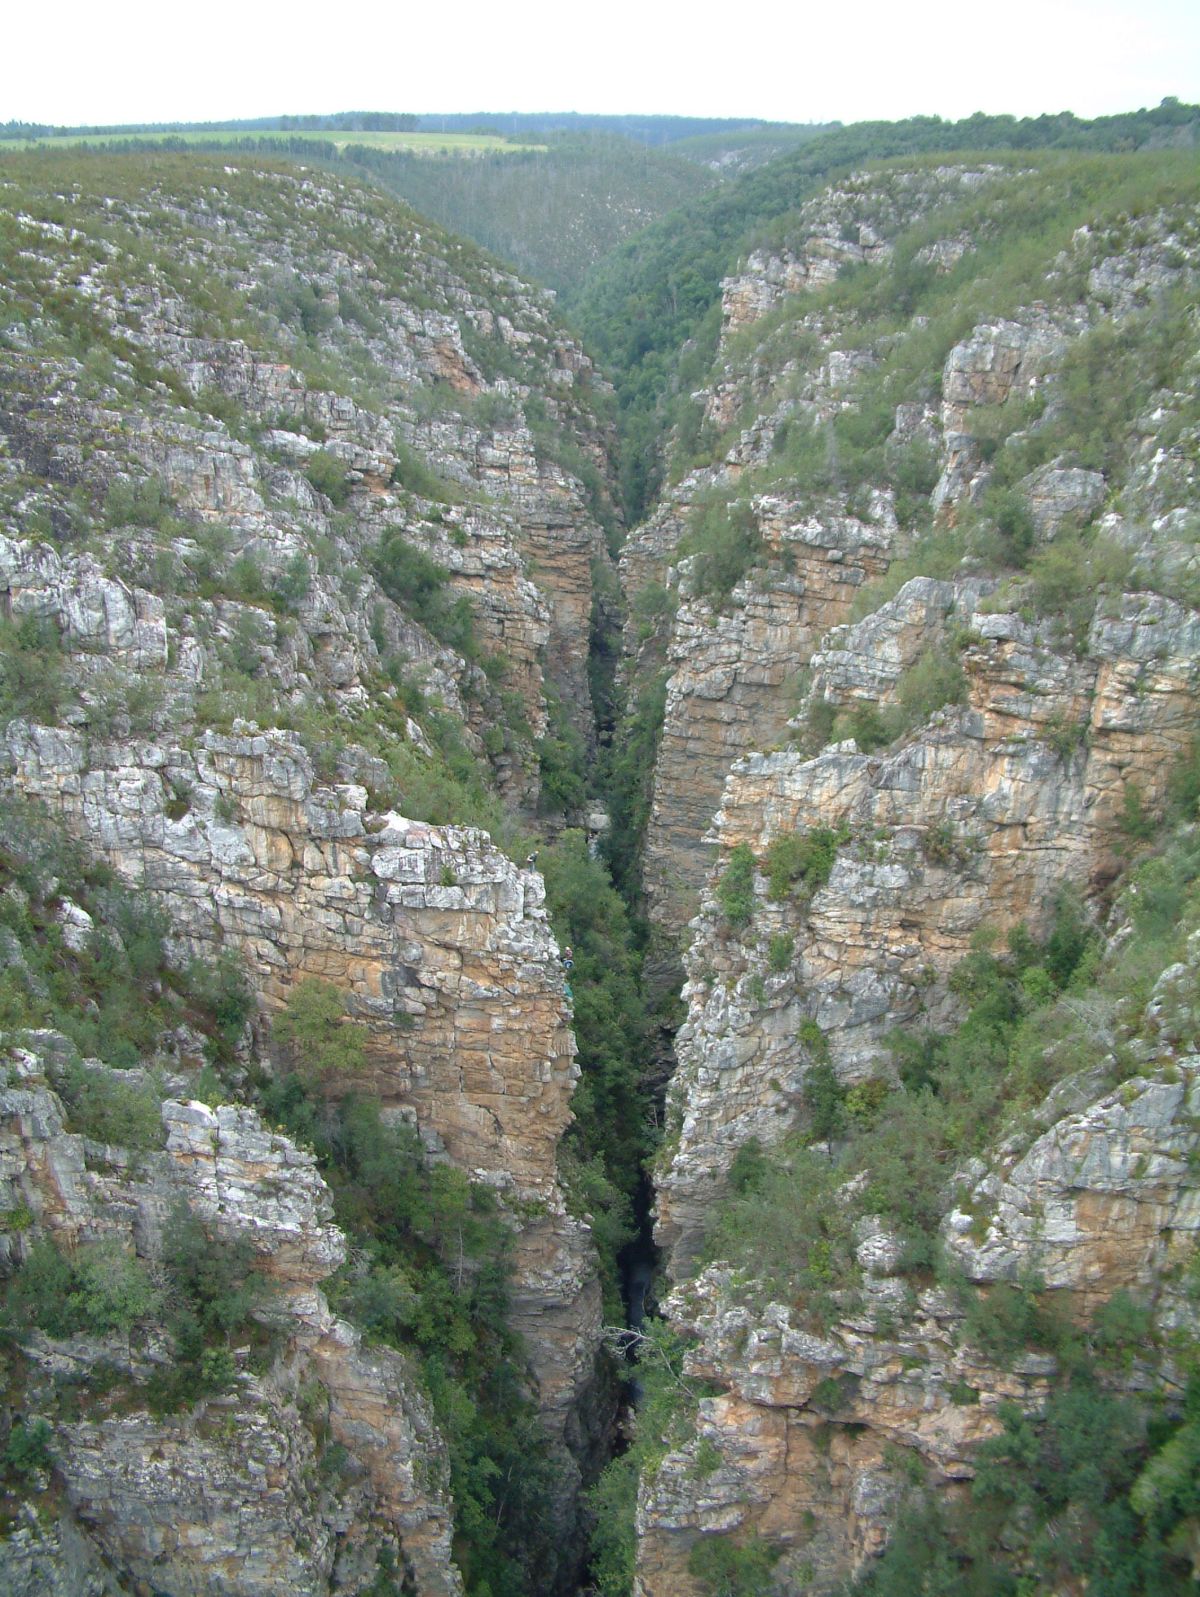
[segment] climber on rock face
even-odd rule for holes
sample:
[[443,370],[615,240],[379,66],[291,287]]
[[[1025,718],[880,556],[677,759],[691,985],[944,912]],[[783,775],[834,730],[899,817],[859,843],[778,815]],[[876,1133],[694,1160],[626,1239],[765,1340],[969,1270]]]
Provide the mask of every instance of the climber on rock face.
[[563,951],[560,957],[564,970],[570,971],[574,965],[572,949],[568,946]]

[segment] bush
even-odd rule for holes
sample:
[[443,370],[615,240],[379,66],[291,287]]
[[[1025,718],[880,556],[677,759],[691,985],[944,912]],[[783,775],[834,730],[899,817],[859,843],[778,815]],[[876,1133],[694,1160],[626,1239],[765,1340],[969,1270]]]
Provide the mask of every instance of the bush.
[[124,1080],[120,1074],[104,1068],[87,1068],[75,1063],[68,1070],[62,1086],[63,1096],[69,1106],[71,1130],[97,1142],[143,1152],[162,1147],[164,1139],[161,1111],[162,1092],[154,1083]]
[[0,620],[0,718],[23,717],[42,724],[55,724],[59,719],[68,691],[67,663],[58,630],[52,621],[26,614],[16,621]]
[[943,646],[930,646],[902,674],[896,686],[900,707],[909,725],[922,725],[938,710],[948,705],[965,703],[967,696],[967,681],[961,662]]
[[132,525],[145,528],[156,527],[170,503],[163,491],[161,483],[155,478],[132,479],[119,476],[110,482],[106,491],[104,507],[104,517],[107,527],[115,529]]
[[1024,567],[1033,549],[1036,535],[1035,524],[1027,500],[1016,488],[992,488],[984,497],[982,511],[994,523],[999,543],[998,556],[1003,564],[1014,567]]
[[693,1545],[688,1556],[688,1569],[709,1597],[769,1597],[774,1590],[773,1569],[783,1551],[782,1547],[773,1547],[756,1536],[745,1542],[735,1542],[729,1535],[702,1535]]
[[810,1132],[813,1140],[828,1143],[837,1138],[846,1127],[846,1091],[839,1082],[828,1059],[819,1058],[806,1075],[804,1086],[804,1101],[810,1117]]
[[842,1178],[835,1163],[792,1139],[741,1171],[743,1184],[709,1214],[704,1259],[727,1262],[795,1302],[814,1323],[824,1327],[850,1308],[859,1273],[854,1254],[853,1216],[839,1189]]
[[1065,1328],[1056,1314],[1048,1308],[1036,1284],[1026,1283],[1015,1285],[998,1281],[985,1292],[976,1292],[970,1302],[963,1327],[963,1336],[968,1344],[977,1348],[993,1363],[1005,1367],[1030,1348],[1051,1352],[1061,1345]]
[[337,509],[343,507],[349,499],[350,489],[345,466],[337,457],[322,448],[310,456],[305,466],[305,475],[311,486],[326,497]]
[[848,830],[817,827],[805,832],[782,834],[774,839],[767,848],[764,859],[764,869],[768,879],[768,894],[772,900],[779,901],[798,889],[809,897],[827,883],[832,872],[838,849],[848,838]]
[[20,1477],[29,1477],[37,1473],[47,1471],[53,1467],[54,1460],[50,1445],[53,1433],[48,1422],[40,1417],[28,1422],[19,1421],[13,1425],[2,1456],[5,1467]]
[[725,870],[717,884],[716,895],[722,910],[730,925],[736,929],[748,925],[754,913],[754,889],[755,859],[749,844],[743,841],[732,850]]
[[794,956],[795,946],[795,939],[793,935],[780,933],[772,936],[768,946],[768,966],[772,973],[782,974],[790,968]]
[[470,600],[464,595],[452,600],[447,590],[450,572],[406,539],[398,529],[390,529],[367,555],[367,563],[385,594],[418,620],[437,639],[469,660],[476,660],[479,652]]
[[690,530],[680,545],[680,554],[695,556],[692,571],[692,586],[697,595],[708,599],[718,609],[727,604],[734,589],[760,558],[763,546],[755,515],[748,502],[717,499],[704,504],[694,513]]
[[295,987],[282,1011],[275,1017],[272,1028],[274,1039],[288,1054],[293,1068],[307,1083],[356,1075],[366,1066],[366,1033],[361,1024],[347,1018],[344,994],[332,984],[317,978],[305,978]]
[[396,458],[391,475],[391,482],[420,497],[446,504],[460,503],[463,496],[459,490],[436,472],[426,460],[410,447],[398,439],[394,446]]
[[67,1337],[84,1332],[95,1335],[129,1331],[136,1322],[156,1315],[161,1302],[144,1265],[133,1253],[116,1243],[82,1244],[71,1256],[62,1252],[47,1238],[34,1243],[24,1264],[8,1284],[4,1300],[4,1320],[17,1329],[37,1327],[54,1337]]

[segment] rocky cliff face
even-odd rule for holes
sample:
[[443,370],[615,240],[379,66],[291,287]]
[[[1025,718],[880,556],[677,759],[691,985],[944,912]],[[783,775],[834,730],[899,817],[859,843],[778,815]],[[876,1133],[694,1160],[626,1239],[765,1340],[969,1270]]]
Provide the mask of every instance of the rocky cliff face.
[[[610,1417],[596,1379],[601,1299],[589,1226],[568,1214],[556,1167],[577,1073],[569,1001],[537,871],[517,867],[470,818],[515,830],[510,813],[538,807],[538,748],[552,721],[593,737],[585,648],[610,505],[603,384],[540,294],[379,195],[300,168],[190,160],[71,167],[8,174],[5,287],[0,291],[0,509],[6,649],[30,668],[5,680],[5,790],[45,807],[168,919],[175,958],[233,956],[259,999],[255,1068],[272,1071],[268,1021],[307,979],[334,987],[366,1042],[366,1069],[323,1084],[327,1099],[367,1094],[388,1122],[414,1125],[431,1162],[452,1164],[495,1193],[512,1239],[514,1379],[533,1391],[558,1469],[546,1511],[564,1550],[579,1543],[578,1485]],[[268,1369],[241,1371],[232,1392],[176,1419],[115,1402],[53,1427],[62,1514],[28,1522],[5,1548],[14,1589],[226,1591],[359,1592],[390,1567],[424,1593],[459,1591],[445,1449],[419,1375],[405,1355],[371,1345],[331,1311],[319,1288],[347,1253],[313,1160],[241,1107],[165,1101],[166,1150],[141,1162],[109,1149],[112,1176],[94,1174],[40,1063],[21,1059],[10,1105],[9,1210],[30,1215],[29,1240],[112,1238],[156,1270],[164,1214],[178,1198],[223,1238],[247,1237],[278,1291],[281,1348]],[[32,1414],[64,1369],[93,1380],[113,1349],[23,1343]],[[117,1362],[136,1382],[169,1354],[153,1350]],[[350,1460],[345,1481],[323,1472],[322,1450]]]
[[[941,393],[937,406],[906,387],[928,354],[899,355],[900,331],[863,339],[858,318],[829,297],[806,309],[814,288],[834,284],[843,254],[867,277],[902,270],[932,280],[970,278],[972,251],[960,236],[969,213],[986,217],[976,241],[992,245],[1005,236],[1005,208],[1031,174],[990,167],[942,167],[856,176],[810,202],[792,217],[785,254],[751,253],[743,273],[725,284],[725,336],[708,386],[695,397],[719,439],[712,464],[688,473],[621,551],[622,573],[630,596],[657,582],[686,596],[665,647],[672,670],[646,853],[646,886],[651,918],[668,944],[679,941],[710,859],[704,839],[739,735],[761,748],[779,742],[797,705],[775,689],[805,668],[823,633],[846,618],[861,584],[913,548],[913,492],[948,521],[983,498],[992,479],[993,424],[1007,406],[1006,434],[1031,408],[1054,407],[1054,376],[1077,340],[1194,281],[1195,253],[1183,213],[1161,213],[1133,248],[1123,226],[1082,228],[1050,266],[1045,296],[951,338],[937,374],[926,370],[910,389]],[[717,497],[751,509],[765,553],[714,622],[687,602],[686,551],[696,545],[696,518]],[[1040,539],[1092,521],[1111,487],[1103,473],[1052,460],[1022,486]],[[877,412],[882,459],[864,471],[854,457],[867,426],[853,420]],[[1129,541],[1148,546],[1152,516],[1139,504]],[[885,386],[903,398],[884,418],[879,391]],[[866,252],[848,236],[862,229],[875,241]],[[846,527],[856,520],[870,530],[847,543]],[[756,343],[753,330],[769,309],[788,316],[767,319]],[[1147,448],[1158,424],[1146,420]],[[778,559],[789,543],[796,559]]]
[[[776,1550],[775,1579],[780,1590],[834,1590],[846,1571],[860,1569],[883,1550],[915,1471],[951,1495],[973,1478],[978,1443],[1000,1433],[1003,1403],[1035,1409],[1044,1403],[1057,1367],[1055,1357],[1031,1351],[1002,1368],[974,1343],[960,1303],[937,1287],[914,1291],[895,1269],[895,1241],[870,1224],[862,1228],[863,1303],[858,1312],[817,1333],[805,1323],[802,1306],[769,1300],[731,1271],[712,1266],[668,1299],[667,1314],[694,1339],[685,1368],[691,1381],[715,1385],[716,1395],[699,1397],[692,1439],[669,1454],[639,1500],[639,1591],[689,1594],[706,1589],[689,1570],[689,1553],[704,1536],[760,1537]],[[1011,1283],[1034,1264],[1079,1315],[1125,1291],[1151,1303],[1160,1335],[1193,1324],[1194,1311],[1176,1285],[1195,1247],[1199,1208],[1186,1170],[1196,1146],[1197,1061],[1187,1054],[1171,1081],[1153,1077],[1095,1098],[1095,1084],[1076,1082],[1039,1111],[1041,1133],[1015,1140],[975,1189],[1000,1205],[981,1243],[973,1217],[955,1210],[946,1224],[946,1249],[974,1284]],[[1120,1382],[1135,1393],[1153,1386],[1163,1377],[1149,1346]]]
[[[547,1211],[520,1236],[521,1330],[529,1336],[546,1408],[561,1430],[595,1359],[598,1331],[598,1292],[585,1228],[566,1215],[556,1179],[556,1153],[577,1072],[557,948],[547,927],[541,878],[512,864],[478,831],[414,824],[393,813],[371,817],[365,788],[318,786],[299,740],[290,734],[205,735],[189,754],[148,746],[136,765],[125,749],[111,751],[112,764],[69,731],[12,727],[9,732],[12,775],[21,791],[59,809],[78,831],[95,840],[120,874],[169,909],[177,935],[197,952],[234,948],[267,1002],[278,1002],[305,976],[333,983],[346,996],[350,1012],[369,1027],[369,1074],[334,1086],[369,1092],[384,1106],[414,1120],[429,1148],[515,1200]],[[172,793],[187,792],[190,809],[174,820],[166,813]]]
[[[892,274],[964,282],[1000,235],[1013,172],[962,169],[852,180],[800,211],[790,245],[753,253],[726,289],[721,349],[709,387],[694,398],[721,437],[713,464],[688,474],[622,556],[631,581],[678,587],[679,608],[658,626],[671,670],[645,850],[647,901],[656,927],[685,943],[685,1004],[656,1175],[656,1234],[674,1285],[664,1315],[685,1343],[681,1420],[640,1484],[636,1590],[644,1597],[708,1593],[727,1547],[776,1592],[832,1591],[883,1552],[916,1479],[951,1502],[975,1475],[979,1443],[1002,1432],[1004,1403],[1040,1410],[1062,1373],[1043,1343],[998,1360],[971,1304],[1035,1278],[1076,1326],[1131,1294],[1159,1328],[1113,1389],[1173,1391],[1173,1353],[1194,1335],[1194,1304],[1178,1291],[1194,1249],[1194,1021],[1180,992],[1194,992],[1196,941],[1121,1004],[1098,989],[1076,999],[1088,1068],[1068,1073],[1060,1032],[1047,1023],[1045,1081],[1067,1078],[979,1158],[941,1156],[940,1281],[916,1275],[894,1221],[871,1211],[871,1117],[915,1087],[897,1080],[897,1035],[951,1034],[964,1013],[962,973],[981,948],[1050,937],[1064,888],[1100,917],[1194,741],[1198,617],[1183,529],[1194,517],[1195,319],[1187,320],[1173,374],[1129,404],[1104,453],[1079,449],[1077,380],[1093,349],[1120,347],[1194,291],[1195,241],[1184,211],[1159,211],[1134,240],[1119,218],[1068,231],[1040,292],[1017,304],[979,283],[954,332],[928,315],[911,331],[863,339],[843,306],[876,273],[876,314]],[[787,1291],[750,1243],[729,1264],[721,1203],[754,1186],[763,1150],[778,1149],[776,1199],[806,1137],[833,1160],[839,1135],[857,1149],[837,1201],[853,1221],[852,1257],[823,1316],[814,1310],[824,1263]],[[690,585],[716,545],[695,507],[731,504],[754,548],[727,595],[696,597]],[[908,387],[903,340],[945,337],[937,372]],[[964,232],[964,195],[987,192],[991,219]],[[1128,907],[1107,923],[1109,960],[1132,936]],[[812,1131],[826,1085],[841,1116]],[[872,406],[879,412],[877,453],[863,451]]]
[[[452,1525],[444,1447],[413,1372],[398,1352],[365,1346],[358,1332],[331,1313],[320,1286],[346,1256],[314,1158],[268,1130],[252,1110],[166,1100],[161,1107],[165,1149],[132,1161],[65,1131],[64,1108],[52,1084],[69,1044],[48,1033],[39,1048],[13,1052],[2,1102],[4,1213],[28,1213],[34,1230],[71,1249],[98,1243],[154,1261],[161,1250],[164,1221],[180,1201],[225,1240],[245,1240],[273,1285],[272,1316],[281,1348],[266,1371],[242,1367],[231,1389],[177,1417],[161,1417],[123,1396],[123,1379],[143,1380],[171,1356],[161,1341],[136,1346],[119,1336],[24,1339],[26,1372],[21,1401],[27,1411],[60,1412],[65,1391],[81,1392],[75,1417],[54,1424],[54,1451],[63,1494],[52,1516],[29,1513],[0,1549],[7,1590],[31,1592],[131,1590],[141,1583],[190,1591],[356,1591],[386,1548],[399,1557],[422,1592],[462,1591],[450,1554]],[[355,1476],[344,1496],[320,1460],[331,1446],[353,1457]],[[8,1234],[10,1260],[24,1244]]]
[[[1115,874],[1124,795],[1133,786],[1161,807],[1168,775],[1194,734],[1194,676],[1200,617],[1157,595],[1125,596],[1113,617],[1096,616],[1084,661],[1056,654],[1049,637],[1013,615],[978,612],[970,588],[915,579],[868,621],[837,631],[816,659],[813,693],[850,694],[851,684],[885,705],[906,662],[930,647],[948,649],[957,622],[967,703],[939,711],[929,726],[892,753],[863,755],[850,740],[810,760],[795,752],[750,756],[733,765],[714,829],[726,856],[740,843],[763,855],[775,839],[826,827],[842,839],[829,878],[809,899],[789,893],[773,903],[762,881],[750,931],[730,938],[717,898],[708,897],[689,952],[688,1018],[679,1034],[671,1100],[680,1140],[659,1182],[659,1236],[680,1266],[694,1255],[720,1173],[748,1136],[770,1144],[790,1126],[813,1055],[813,1025],[834,1068],[849,1083],[887,1069],[886,1035],[905,1021],[935,1025],[954,1011],[947,980],[985,926],[1002,939],[1018,922],[1043,935],[1063,884],[1094,892]],[[790,940],[787,969],[769,973],[771,938]]]
[[648,909],[659,925],[670,928],[695,908],[711,856],[703,841],[730,764],[747,748],[773,744],[784,732],[797,704],[800,676],[825,628],[848,613],[860,584],[886,570],[887,554],[896,530],[890,504],[883,495],[859,516],[806,512],[803,506],[766,496],[753,502],[755,520],[771,562],[766,573],[755,572],[734,590],[732,613],[722,616],[702,597],[689,597],[686,580],[671,634],[666,712],[654,777],[653,801],[644,854]]
[[[307,570],[309,592],[295,600],[309,641],[350,625],[364,646],[352,665],[341,646],[332,687],[353,693],[388,651],[404,656],[479,738],[507,713],[512,748],[491,748],[511,800],[533,804],[538,793],[529,739],[545,730],[547,684],[585,736],[592,720],[578,637],[588,631],[594,563],[608,559],[594,511],[611,515],[605,480],[610,440],[594,408],[606,392],[586,357],[554,322],[546,299],[404,211],[348,185],[291,171],[190,162],[176,169],[139,166],[140,191],[110,198],[99,214],[77,185],[65,201],[30,182],[15,229],[22,263],[7,293],[5,388],[10,483],[26,470],[42,480],[11,526],[70,526],[79,540],[113,480],[150,481],[162,501],[217,543],[217,566],[228,569],[230,550],[253,561],[267,588],[289,561]],[[469,710],[453,685],[473,676],[410,624],[398,628],[385,598],[361,572],[367,550],[391,533],[440,562],[474,622],[473,661],[489,655],[505,662],[508,711],[479,676]],[[27,310],[64,292],[83,274],[89,287],[78,305],[97,331],[90,366],[57,354]],[[124,228],[154,213],[157,257],[144,265],[123,247]],[[185,533],[141,539],[130,551],[134,570]],[[132,568],[110,535],[94,553],[122,576]],[[146,368],[167,379],[151,405],[140,383]],[[119,493],[108,504],[113,532],[125,507]],[[149,521],[145,496],[126,521]],[[336,591],[319,595],[318,564]],[[60,210],[80,227],[49,219]],[[522,407],[536,415],[536,440]]]

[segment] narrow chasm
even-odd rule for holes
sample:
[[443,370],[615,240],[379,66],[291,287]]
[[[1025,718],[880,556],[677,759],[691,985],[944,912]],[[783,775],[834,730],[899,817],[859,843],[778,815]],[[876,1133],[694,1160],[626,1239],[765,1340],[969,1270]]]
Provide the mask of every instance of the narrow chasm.
[[399,204],[350,161],[150,149],[5,151],[0,211],[0,1588],[35,1597],[174,1590],[212,1597],[814,1597],[1045,1591],[1183,1597],[1200,1567],[1200,799],[1199,324],[1200,108],[1171,103],[1126,117],[867,124],[741,155],[571,291],[586,348],[551,295]]

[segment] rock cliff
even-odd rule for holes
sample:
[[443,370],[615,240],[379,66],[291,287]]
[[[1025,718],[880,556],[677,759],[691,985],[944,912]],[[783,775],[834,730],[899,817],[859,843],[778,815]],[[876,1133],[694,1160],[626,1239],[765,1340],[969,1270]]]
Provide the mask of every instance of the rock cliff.
[[[543,1514],[561,1548],[556,1585],[574,1579],[581,1537],[577,1492],[611,1421],[611,1397],[597,1377],[601,1294],[589,1225],[568,1213],[556,1170],[577,1073],[570,1003],[537,872],[511,861],[474,818],[512,838],[539,807],[539,757],[548,735],[594,738],[585,648],[612,505],[604,385],[543,294],[390,201],[341,179],[285,164],[140,157],[122,171],[86,157],[5,172],[6,282],[0,293],[0,554],[5,622],[4,792],[54,815],[167,925],[173,960],[234,961],[258,1002],[248,1063],[223,1085],[226,1097],[281,1070],[270,1022],[307,982],[334,989],[366,1051],[363,1069],[321,1082],[323,1102],[368,1098],[389,1126],[414,1126],[431,1166],[452,1166],[495,1195],[508,1241],[510,1380],[533,1396],[556,1467]],[[221,1240],[248,1239],[271,1290],[274,1357],[179,1417],[123,1396],[70,1417],[52,1383],[67,1371],[98,1385],[113,1349],[21,1341],[27,1414],[52,1417],[53,1512],[24,1521],[4,1552],[14,1589],[246,1591],[382,1591],[389,1572],[424,1593],[461,1591],[446,1446],[415,1360],[372,1342],[331,1311],[320,1287],[348,1255],[314,1160],[240,1104],[196,1102],[192,1075],[162,1105],[166,1149],[143,1156],[112,1146],[98,1175],[79,1137],[66,1132],[52,1072],[19,1054],[9,1112],[8,1211],[30,1216],[10,1263],[49,1237],[68,1253],[103,1238],[159,1271],[164,1217],[178,1199]],[[171,1357],[167,1343],[117,1364],[135,1386]],[[86,950],[95,924],[78,905],[64,913]]]
[[[1195,986],[1194,900],[1152,953],[1142,948],[1136,885],[1112,908],[1113,895],[1173,804],[1177,772],[1194,756],[1198,611],[1179,530],[1194,516],[1195,235],[1185,209],[1162,208],[1132,232],[1123,214],[1064,226],[1038,280],[999,283],[1007,204],[1031,173],[968,167],[856,176],[798,212],[786,246],[756,249],[727,284],[718,361],[695,403],[715,444],[710,463],[686,473],[621,555],[631,588],[660,582],[679,597],[656,608],[657,652],[671,666],[644,847],[647,906],[659,933],[684,945],[684,1005],[655,1176],[657,1237],[673,1284],[663,1314],[684,1348],[664,1457],[648,1444],[638,1500],[636,1592],[648,1597],[732,1590],[829,1591],[868,1573],[915,1502],[967,1505],[986,1448],[1004,1445],[1015,1409],[1054,1414],[1071,1356],[1027,1325],[1003,1351],[985,1316],[1038,1293],[1102,1361],[1104,1319],[1129,1299],[1148,1315],[1141,1351],[1102,1377],[1110,1393],[1158,1391],[1171,1409],[1194,1341],[1194,1178]],[[1010,1013],[1033,1012],[1005,1088],[986,1088],[921,1174],[920,1088],[935,1107],[943,1068],[969,1098],[973,976],[1063,937],[1065,903],[1102,954],[1074,998],[1031,983]],[[1097,366],[1178,313],[1177,357],[1142,387]],[[1127,381],[1103,447],[1084,445],[1085,386]],[[907,331],[882,311],[917,280],[922,312]],[[1025,1531],[1010,1523],[1004,1553],[1036,1580],[1044,1567],[1019,1564]],[[1137,984],[1117,967],[1134,945],[1147,963]],[[731,526],[741,528],[740,565],[730,565]]]
[[[125,1393],[125,1381],[144,1380],[170,1356],[161,1339],[137,1346],[118,1337],[22,1338],[26,1369],[20,1404],[26,1412],[54,1413],[54,1467],[62,1489],[53,1513],[23,1516],[0,1550],[7,1588],[18,1591],[135,1589],[139,1584],[191,1591],[356,1591],[387,1548],[423,1592],[452,1594],[462,1589],[450,1555],[452,1525],[444,1447],[413,1372],[401,1353],[365,1346],[359,1333],[332,1313],[319,1287],[345,1258],[345,1239],[330,1222],[331,1200],[310,1156],[267,1129],[252,1110],[167,1100],[161,1105],[165,1150],[116,1166],[80,1136],[66,1132],[63,1105],[52,1084],[64,1040],[48,1033],[41,1053],[20,1049],[11,1055],[2,1106],[4,1213],[28,1213],[33,1230],[68,1248],[116,1247],[153,1262],[161,1252],[164,1221],[180,1201],[226,1241],[245,1239],[272,1286],[271,1317],[279,1347],[268,1369],[241,1366],[232,1388],[178,1416],[161,1416]],[[354,1459],[354,1478],[344,1495],[320,1460],[331,1446]],[[76,1392],[73,1416],[64,1398]]]

